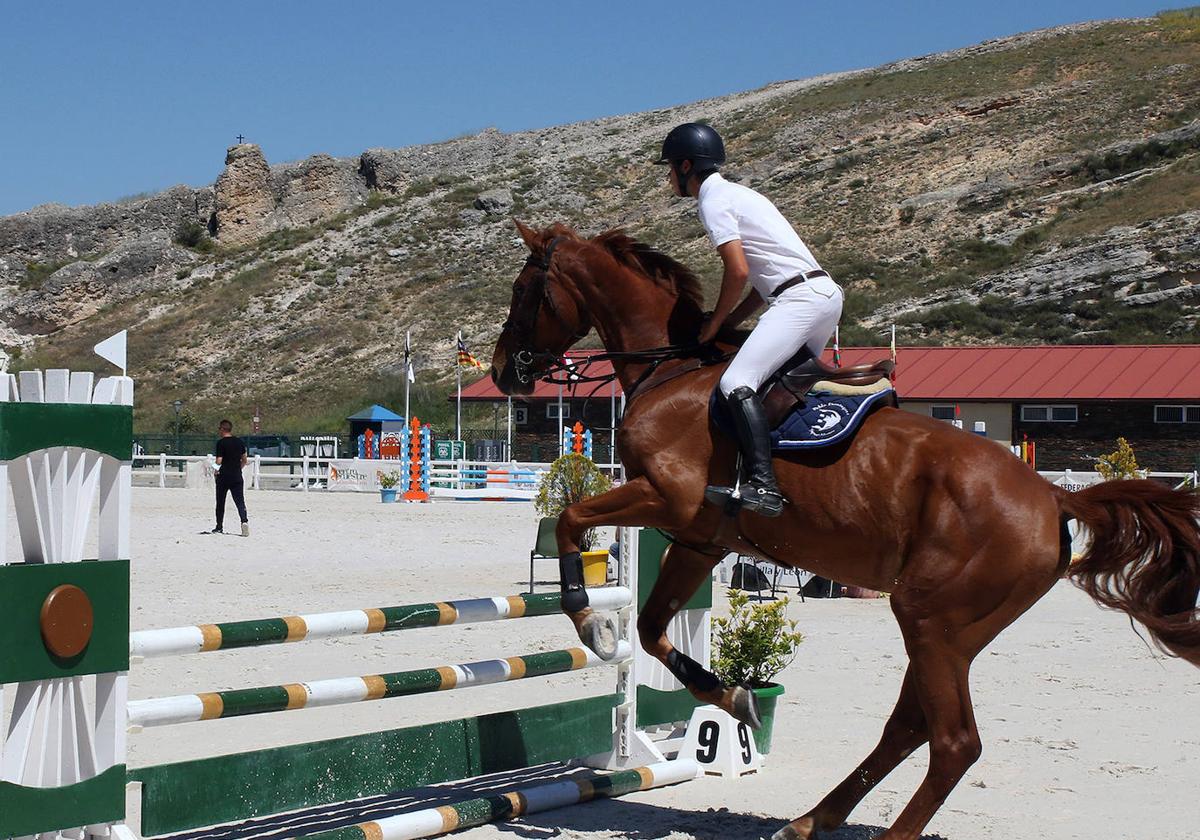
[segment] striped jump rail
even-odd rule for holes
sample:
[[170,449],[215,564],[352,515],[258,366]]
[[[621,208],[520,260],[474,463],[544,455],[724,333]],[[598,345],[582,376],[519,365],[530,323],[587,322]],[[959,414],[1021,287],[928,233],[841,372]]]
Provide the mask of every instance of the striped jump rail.
[[[317,639],[343,637],[430,627],[477,623],[561,614],[561,597],[559,593],[524,593],[505,597],[469,599],[402,606],[322,613],[139,631],[130,634],[130,657],[154,658]],[[632,604],[632,591],[625,587],[602,587],[589,590],[589,603],[595,610],[606,611],[619,609]]]
[[610,798],[690,780],[698,775],[698,764],[692,759],[678,759],[617,772],[531,786],[503,794],[466,800],[448,805],[380,819],[308,836],[308,840],[411,840],[438,836],[454,831],[603,798]]
[[131,701],[127,702],[128,724],[134,728],[158,726],[376,700],[478,686],[567,672],[616,663],[628,659],[632,653],[629,642],[620,641],[615,659],[606,662],[588,649],[574,648],[464,664],[357,677],[341,678],[246,689],[238,689]]

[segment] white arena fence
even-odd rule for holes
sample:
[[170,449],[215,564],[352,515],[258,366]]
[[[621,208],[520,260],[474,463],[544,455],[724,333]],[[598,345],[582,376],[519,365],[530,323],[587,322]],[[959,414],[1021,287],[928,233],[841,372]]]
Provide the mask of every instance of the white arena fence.
[[[434,461],[430,462],[431,482],[436,490],[467,491],[509,486],[513,489],[535,491],[541,478],[551,466],[548,462]],[[263,490],[326,490],[329,476],[329,459],[252,456],[244,472],[246,489]],[[212,485],[215,466],[210,456],[173,456],[163,455],[133,455],[133,481],[140,486],[177,487],[203,487]],[[1049,481],[1073,492],[1104,480],[1096,472],[1064,470],[1038,472]],[[1165,481],[1177,489],[1200,487],[1200,471],[1188,472],[1145,472],[1142,477]],[[353,459],[361,469],[370,473],[400,471],[409,468],[406,461]],[[620,464],[601,464],[599,468],[612,476],[619,475]]]
[[[446,461],[432,460],[430,464],[430,480],[434,497],[461,498],[503,498],[532,498],[551,464],[546,462],[518,462]],[[361,491],[374,492],[378,489],[377,472],[407,472],[410,467],[408,461],[379,459],[333,459],[310,457],[272,457],[255,455],[250,457],[243,473],[246,490],[295,490],[304,492],[329,490],[330,464],[351,464],[365,479]],[[133,455],[133,478],[135,486],[155,486],[165,488],[190,488],[213,487],[216,466],[211,456],[176,456],[160,455]],[[599,468],[611,476],[619,475],[620,465],[600,463]]]

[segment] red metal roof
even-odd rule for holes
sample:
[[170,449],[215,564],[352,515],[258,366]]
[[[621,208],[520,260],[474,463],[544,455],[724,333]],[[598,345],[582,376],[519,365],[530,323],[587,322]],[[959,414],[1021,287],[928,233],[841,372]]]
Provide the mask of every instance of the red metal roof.
[[[902,398],[925,400],[1027,401],[1032,400],[1200,400],[1200,345],[1143,345],[1121,346],[1093,345],[1057,345],[1049,346],[955,347],[898,347],[896,386]],[[888,357],[887,347],[841,349],[841,361],[844,367]],[[487,376],[463,389],[463,400],[491,401],[505,399]],[[559,386],[539,381],[530,399],[557,399]],[[587,396],[597,383],[586,383],[564,390],[564,396]],[[611,372],[611,364],[599,361],[585,371],[589,375]],[[570,359],[580,361],[596,351],[572,351]],[[610,385],[600,385],[596,397],[610,395]],[[824,359],[832,363],[832,352],[827,350]]]

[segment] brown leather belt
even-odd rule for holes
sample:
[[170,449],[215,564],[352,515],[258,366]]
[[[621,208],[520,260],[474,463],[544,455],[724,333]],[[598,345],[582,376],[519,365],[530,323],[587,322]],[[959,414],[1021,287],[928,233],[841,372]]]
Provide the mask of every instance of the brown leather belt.
[[827,271],[820,269],[804,273],[786,281],[777,286],[768,297],[769,300],[777,298],[784,292],[793,287],[812,279],[830,276]]

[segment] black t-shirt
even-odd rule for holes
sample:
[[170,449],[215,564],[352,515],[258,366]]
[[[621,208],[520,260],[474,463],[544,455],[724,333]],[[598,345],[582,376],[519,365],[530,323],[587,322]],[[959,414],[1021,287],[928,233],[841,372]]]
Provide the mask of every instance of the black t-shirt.
[[214,454],[222,459],[219,471],[222,477],[241,476],[241,456],[247,452],[246,447],[242,440],[235,436],[221,437],[216,444]]

